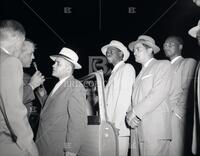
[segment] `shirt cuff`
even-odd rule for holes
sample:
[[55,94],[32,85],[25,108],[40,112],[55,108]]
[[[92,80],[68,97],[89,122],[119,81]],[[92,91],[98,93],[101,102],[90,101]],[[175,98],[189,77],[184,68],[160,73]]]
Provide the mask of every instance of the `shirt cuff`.
[[33,91],[34,89],[34,88],[30,83],[28,84],[32,89]]

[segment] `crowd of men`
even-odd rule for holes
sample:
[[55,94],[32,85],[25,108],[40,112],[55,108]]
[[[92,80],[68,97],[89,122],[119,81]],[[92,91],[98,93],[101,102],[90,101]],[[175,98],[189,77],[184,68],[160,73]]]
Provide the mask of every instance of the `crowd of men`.
[[[108,118],[108,122],[115,126],[119,149],[119,156],[128,156],[129,151],[132,156],[184,156],[188,151],[192,150],[193,154],[198,154],[200,147],[199,140],[200,103],[199,105],[200,77],[200,63],[191,58],[186,58],[182,57],[183,42],[182,38],[178,36],[171,36],[167,37],[163,44],[163,49],[166,56],[170,60],[158,60],[154,56],[161,51],[153,38],[147,35],[140,35],[136,40],[131,42],[127,47],[119,41],[113,40],[108,44],[101,48],[102,53],[113,67],[111,74],[105,88],[105,100],[106,111]],[[0,150],[1,156],[77,156],[83,144],[83,139],[87,125],[87,107],[86,91],[82,83],[73,76],[74,71],[83,67],[78,63],[79,57],[71,48],[63,47],[59,53],[49,57],[55,62],[52,67],[52,76],[58,78],[59,80],[48,96],[43,84],[44,77],[35,64],[35,73],[31,76],[24,72],[22,68],[30,68],[34,56],[35,44],[30,40],[26,38],[26,33],[24,27],[18,22],[14,20],[3,20],[0,24],[0,106],[1,110],[0,115]],[[41,110],[39,119],[33,123],[29,122],[33,106],[35,102],[40,103]],[[137,76],[133,66],[126,62],[130,55],[129,49],[133,53],[136,62],[143,66],[140,72]],[[189,35],[197,39],[200,46],[200,21],[198,25],[189,30]],[[188,143],[187,138],[190,134],[193,138],[191,147]],[[190,127],[188,122],[193,123]],[[196,90],[193,93],[194,85]]]

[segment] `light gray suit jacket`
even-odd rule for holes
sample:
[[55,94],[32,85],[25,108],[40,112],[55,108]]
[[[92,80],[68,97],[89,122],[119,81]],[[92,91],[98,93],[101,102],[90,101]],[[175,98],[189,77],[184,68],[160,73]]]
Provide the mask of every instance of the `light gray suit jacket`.
[[151,140],[164,139],[171,139],[171,128],[169,100],[168,98],[170,93],[171,83],[171,79],[172,71],[170,62],[166,60],[159,60],[153,59],[147,67],[143,68],[139,75],[137,77],[134,85],[132,97],[132,108],[138,116],[142,119],[141,123],[138,127],[138,134],[140,141],[146,141],[151,142]]
[[[172,65],[172,67],[174,71],[172,85],[173,86],[172,93],[170,99],[170,104],[172,108],[172,111],[181,119],[185,117],[186,111],[188,107],[191,107],[190,101],[189,97],[191,98],[191,96],[189,96],[191,89],[193,89],[191,85],[194,79],[194,75],[196,66],[196,62],[195,60],[190,58],[186,58],[180,57],[179,59],[175,61]],[[193,102],[192,100],[191,102]],[[192,97],[193,99],[193,96]]]
[[18,155],[22,156],[25,155],[24,151],[28,151],[31,156],[36,156],[38,155],[36,147],[33,141],[33,134],[27,118],[27,111],[22,101],[23,91],[23,76],[22,65],[20,61],[16,58],[12,56],[7,54],[2,50],[0,50],[0,94],[2,97],[6,112],[9,122],[14,132],[17,137],[17,142],[18,146],[14,143],[12,142],[11,137],[9,130],[6,125],[4,118],[1,112],[0,113],[0,146],[1,154],[2,156],[6,155],[10,155],[12,156],[12,153],[16,153],[13,155]]
[[84,88],[82,84],[72,76],[71,76],[58,88],[52,96],[50,94],[46,101],[44,106],[41,112],[40,118],[40,122],[36,139],[36,143],[38,147],[40,156],[64,156],[63,148],[67,148],[68,151],[78,154],[82,144],[83,144],[82,139],[84,135],[87,123],[86,104],[87,106],[86,97],[86,93]]

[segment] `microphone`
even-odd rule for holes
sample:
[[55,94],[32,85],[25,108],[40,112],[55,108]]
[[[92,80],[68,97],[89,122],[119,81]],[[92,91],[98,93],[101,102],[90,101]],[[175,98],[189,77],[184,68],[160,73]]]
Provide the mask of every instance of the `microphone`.
[[[35,71],[39,71],[37,67],[37,65],[35,61],[32,62],[32,63],[35,69]],[[45,79],[54,79],[50,77],[49,77],[45,77]]]
[[[39,71],[37,67],[37,65],[35,61],[34,60],[33,65],[36,71]],[[44,85],[42,84],[38,87],[40,88],[44,88]]]
[[37,65],[36,62],[33,62],[33,65],[36,71],[38,71]]

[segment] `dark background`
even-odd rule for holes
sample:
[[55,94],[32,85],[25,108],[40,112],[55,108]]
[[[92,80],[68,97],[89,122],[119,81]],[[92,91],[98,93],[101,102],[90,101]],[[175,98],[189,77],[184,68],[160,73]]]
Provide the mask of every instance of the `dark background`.
[[[156,41],[157,45],[161,48],[161,52],[155,56],[159,59],[165,59],[162,47],[163,42],[168,35],[180,35],[184,40],[184,46],[183,55],[186,57],[191,57],[199,60],[200,56],[200,52],[197,45],[196,40],[189,36],[187,32],[191,27],[196,26],[198,21],[200,18],[200,7],[198,7],[190,0],[106,0],[55,0],[51,1],[47,0],[2,0],[0,7],[1,19],[13,19],[17,20],[23,24],[27,33],[27,37],[37,44],[35,55],[39,70],[46,76],[50,78],[46,80],[45,85],[51,88],[52,82],[48,81],[51,80],[52,62],[48,56],[59,52],[63,46],[71,48],[77,52],[79,56],[79,62],[84,67],[80,70],[75,71],[75,77],[79,78],[89,73],[89,56],[103,56],[101,52],[100,48],[114,39],[121,41],[126,46],[132,41],[137,39],[139,35],[144,34],[152,36]],[[128,61],[129,63],[133,64],[138,74],[141,66],[134,62],[134,58],[132,54]],[[136,13],[128,13],[128,7],[136,7]],[[64,7],[71,7],[71,13],[64,13]]]

